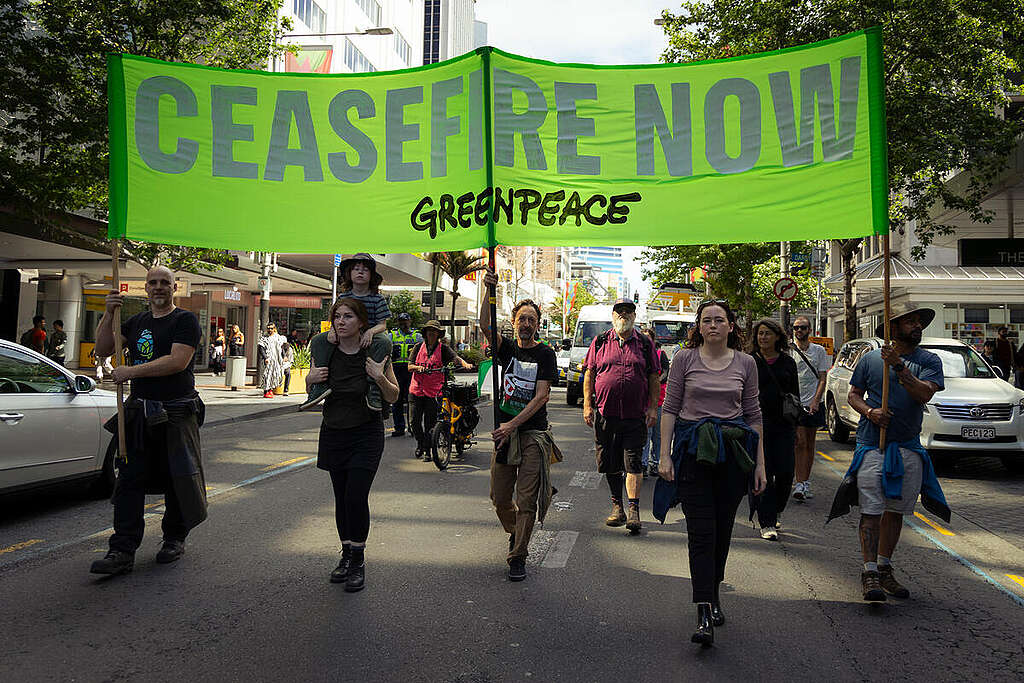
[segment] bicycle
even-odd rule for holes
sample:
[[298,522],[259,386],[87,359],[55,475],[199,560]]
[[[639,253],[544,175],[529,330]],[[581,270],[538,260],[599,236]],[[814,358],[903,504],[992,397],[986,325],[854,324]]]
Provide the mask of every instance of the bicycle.
[[445,471],[451,459],[453,449],[460,458],[467,447],[477,443],[472,440],[475,435],[474,430],[479,422],[479,414],[475,406],[478,399],[476,383],[458,383],[454,381],[452,368],[447,366],[444,370],[445,376],[437,422],[431,431],[431,446],[433,462],[439,470]]

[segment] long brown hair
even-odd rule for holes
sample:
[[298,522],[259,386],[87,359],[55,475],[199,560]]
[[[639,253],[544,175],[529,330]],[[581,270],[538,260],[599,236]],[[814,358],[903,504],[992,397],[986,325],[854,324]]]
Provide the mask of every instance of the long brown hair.
[[695,318],[695,322],[689,332],[685,348],[698,348],[705,342],[699,330],[701,317],[705,308],[711,306],[718,306],[725,311],[727,320],[733,327],[727,338],[727,347],[732,349],[741,350],[743,343],[743,338],[736,324],[736,316],[726,301],[720,299],[703,301],[698,307]]

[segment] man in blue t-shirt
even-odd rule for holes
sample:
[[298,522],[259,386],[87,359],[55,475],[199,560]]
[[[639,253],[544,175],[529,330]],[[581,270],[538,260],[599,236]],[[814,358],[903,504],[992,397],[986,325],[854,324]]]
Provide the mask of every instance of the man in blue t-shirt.
[[[932,309],[915,309],[895,317],[890,323],[894,341],[866,354],[858,363],[850,381],[849,405],[861,415],[857,431],[857,454],[863,456],[857,474],[857,492],[861,509],[860,540],[864,563],[862,582],[865,601],[884,601],[886,594],[907,598],[910,592],[895,579],[890,559],[900,536],[904,515],[912,514],[922,487],[926,454],[919,442],[924,407],[936,392],[944,388],[942,363],[938,356],[919,347],[923,330],[935,317]],[[902,461],[903,476],[897,479],[898,463],[892,463],[886,469],[886,445],[899,445],[889,458]],[[883,372],[889,372],[888,410],[881,409]],[[886,444],[880,444],[881,427],[886,427]],[[875,334],[882,337],[882,324]]]

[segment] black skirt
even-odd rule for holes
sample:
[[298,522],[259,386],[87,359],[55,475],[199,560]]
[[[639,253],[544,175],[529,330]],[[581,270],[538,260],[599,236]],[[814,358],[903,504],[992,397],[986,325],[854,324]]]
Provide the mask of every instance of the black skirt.
[[374,418],[367,422],[351,428],[338,429],[322,424],[319,437],[317,467],[322,470],[333,471],[355,469],[377,471],[384,448],[384,427],[380,412],[374,414]]

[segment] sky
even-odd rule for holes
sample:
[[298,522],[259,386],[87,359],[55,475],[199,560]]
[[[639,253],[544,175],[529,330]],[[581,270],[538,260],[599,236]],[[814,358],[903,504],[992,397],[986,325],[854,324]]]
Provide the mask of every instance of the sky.
[[[657,63],[668,42],[663,33],[653,22],[665,8],[676,9],[680,3],[673,0],[476,0],[476,19],[488,23],[488,45],[525,56],[553,61],[610,64]],[[645,294],[650,288],[642,282],[640,264],[633,260],[641,251],[641,247],[626,247],[624,251],[624,268],[633,288]]]

